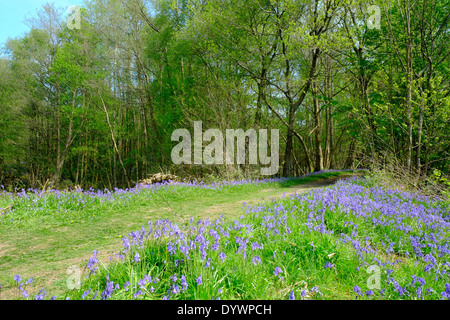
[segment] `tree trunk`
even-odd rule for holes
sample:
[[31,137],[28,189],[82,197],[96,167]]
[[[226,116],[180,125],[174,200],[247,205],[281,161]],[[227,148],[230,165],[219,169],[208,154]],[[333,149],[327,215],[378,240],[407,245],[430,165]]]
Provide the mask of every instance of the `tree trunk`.
[[105,113],[107,122],[110,132],[111,138],[121,166],[123,171],[124,177],[128,186],[128,188],[131,188],[131,184],[124,164],[122,160],[120,152],[115,138],[113,129],[111,125],[108,112],[104,101],[100,94],[99,94],[102,103],[103,109]]
[[318,93],[317,80],[315,79],[312,84],[313,97],[314,111],[314,121],[315,129],[314,127],[315,141],[315,171],[319,171],[323,170],[323,161],[322,138],[322,126],[321,115],[318,97]]
[[412,167],[413,136],[412,129],[413,125],[412,114],[412,84],[413,80],[412,78],[413,74],[412,65],[412,52],[411,29],[411,25],[410,20],[411,16],[410,11],[410,4],[408,0],[405,9],[407,34],[406,35],[407,41],[406,46],[407,56],[406,54],[407,63],[407,100],[406,105],[407,109],[406,112],[408,129],[408,144],[407,165],[407,169],[409,173],[411,173]]

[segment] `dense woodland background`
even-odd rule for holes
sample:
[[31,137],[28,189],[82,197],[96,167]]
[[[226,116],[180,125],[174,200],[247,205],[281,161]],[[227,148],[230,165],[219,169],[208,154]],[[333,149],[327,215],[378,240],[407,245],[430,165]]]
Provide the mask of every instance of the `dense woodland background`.
[[[234,129],[280,129],[280,175],[291,176],[319,170],[392,165],[405,171],[413,178],[438,170],[447,175],[450,169],[449,27],[450,5],[449,0],[376,0],[371,2],[354,0],[132,0],[124,1],[90,0],[82,8],[81,29],[70,30],[66,24],[66,8],[46,4],[30,21],[30,32],[18,39],[11,39],[6,43],[0,63],[0,183],[9,187],[42,187],[47,180],[55,187],[129,187],[152,173],[169,171],[183,177],[207,177],[212,175],[228,178],[253,176],[257,171],[253,166],[173,166],[170,154],[176,143],[171,141],[172,132],[180,127],[192,130],[194,121],[203,121],[203,128]],[[380,6],[380,29],[367,27],[372,13],[367,10],[370,5]]]

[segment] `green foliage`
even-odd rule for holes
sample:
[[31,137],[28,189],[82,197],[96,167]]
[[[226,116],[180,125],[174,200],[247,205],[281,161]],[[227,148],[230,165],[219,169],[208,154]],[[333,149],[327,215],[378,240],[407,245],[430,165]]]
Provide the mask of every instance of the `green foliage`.
[[[447,15],[445,9],[449,1],[417,1],[405,12],[406,1],[374,1],[381,9],[380,29],[368,29],[368,3],[358,0],[333,2],[318,0],[299,1],[219,0],[206,1],[134,0],[125,2],[93,0],[83,6],[80,30],[66,28],[62,9],[45,5],[34,20],[34,26],[27,34],[6,44],[6,59],[0,61],[0,183],[9,184],[18,179],[27,187],[42,187],[47,180],[64,180],[87,187],[107,187],[124,186],[141,180],[150,174],[168,170],[181,172],[186,177],[249,175],[253,168],[246,165],[230,174],[226,166],[198,166],[174,167],[170,158],[172,148],[171,133],[178,128],[193,128],[193,121],[202,120],[205,128],[280,129],[280,163],[284,165],[290,154],[295,158],[293,174],[300,175],[318,166],[321,157],[325,168],[349,168],[357,165],[369,167],[380,154],[397,159],[411,172],[419,170],[428,174],[437,169],[448,175],[449,120]],[[311,92],[310,72],[318,86],[318,94]],[[288,151],[288,135],[292,135],[293,147]],[[313,56],[318,48],[317,66],[313,67]],[[410,25],[408,29],[402,12],[409,16]]]

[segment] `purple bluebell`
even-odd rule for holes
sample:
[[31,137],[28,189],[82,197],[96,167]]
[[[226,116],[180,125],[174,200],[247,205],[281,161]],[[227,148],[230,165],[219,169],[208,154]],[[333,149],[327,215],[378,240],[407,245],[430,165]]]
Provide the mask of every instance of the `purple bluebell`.
[[88,296],[86,295],[89,295],[91,291],[91,288],[88,289],[88,290],[84,292],[82,296],[82,300],[86,300],[84,299]]
[[365,294],[368,298],[369,297],[374,295],[374,292],[371,290],[369,290],[365,292]]
[[289,297],[289,300],[295,300],[295,297],[294,290],[292,290]]
[[252,262],[255,266],[259,263],[261,263],[261,258],[258,256],[252,258]]
[[184,275],[182,275],[181,278],[181,284],[183,288],[183,292],[188,288],[188,284]]
[[283,273],[282,269],[280,267],[276,267],[273,273],[274,273],[275,276],[277,276],[282,273]]

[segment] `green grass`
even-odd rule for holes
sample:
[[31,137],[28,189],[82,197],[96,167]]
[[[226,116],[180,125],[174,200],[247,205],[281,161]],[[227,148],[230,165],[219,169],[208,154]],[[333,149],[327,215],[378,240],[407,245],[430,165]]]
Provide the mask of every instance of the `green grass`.
[[[372,210],[369,219],[365,219],[359,210],[346,211],[343,207],[324,206],[323,202],[314,200],[315,192],[300,199],[280,199],[259,208],[253,206],[248,213],[238,218],[223,217],[205,229],[222,233],[217,251],[207,249],[210,266],[201,254],[199,233],[209,241],[209,249],[216,241],[213,233],[199,231],[204,221],[200,225],[193,220],[184,230],[188,245],[192,240],[196,245],[187,256],[180,250],[185,238],[168,236],[150,239],[142,244],[133,246],[123,259],[104,265],[84,282],[82,288],[66,294],[72,299],[81,299],[84,292],[89,291],[86,299],[99,298],[107,285],[118,286],[109,299],[162,299],[168,296],[175,284],[181,287],[180,277],[186,277],[187,291],[172,294],[170,299],[195,300],[206,300],[218,298],[238,300],[287,299],[293,291],[297,298],[316,299],[353,299],[357,296],[354,290],[356,285],[364,292],[368,290],[369,266],[378,265],[380,269],[380,283],[384,292],[374,289],[374,299],[415,299],[419,285],[410,283],[413,275],[424,279],[426,283],[422,288],[426,299],[439,299],[449,280],[448,272],[450,268],[444,264],[448,256],[436,257],[438,267],[448,271],[439,273],[423,271],[428,262],[415,254],[401,231],[394,228],[377,230],[370,222],[372,218],[379,218],[383,215],[378,209]],[[413,199],[406,193],[386,191],[375,188],[364,186],[356,191],[341,192],[340,197],[350,196],[356,199],[351,206],[372,202],[369,207],[376,208],[378,204],[390,203],[395,213],[394,221],[411,210],[421,210],[422,206],[436,209],[435,216],[443,216],[446,211],[445,203],[433,202],[417,197]],[[404,248],[394,245],[392,252],[381,247],[380,239],[388,243],[403,240]],[[159,230],[173,230],[174,225],[167,221],[160,221]],[[449,228],[442,228],[443,238],[440,245],[448,245]],[[340,244],[341,234],[352,235],[352,241]],[[321,220],[331,232],[323,233],[317,231]],[[421,235],[422,229],[412,224],[411,235]],[[399,295],[396,284],[410,291],[408,295]],[[247,240],[245,257],[237,241]],[[155,283],[141,283],[146,276],[151,276]],[[169,245],[178,244],[174,255],[169,252]],[[262,247],[252,248],[251,243],[259,243]],[[364,255],[359,247],[369,249]],[[257,256],[262,263],[252,263]],[[222,262],[221,253],[225,253],[226,259]],[[277,276],[274,272],[278,268],[282,271]],[[134,261],[137,252],[140,261]],[[196,283],[199,276],[202,280],[201,284]],[[312,219],[317,215],[324,219]],[[324,268],[328,262],[332,268]],[[431,252],[425,248],[423,254]],[[123,287],[129,281],[129,287]],[[405,255],[407,249],[411,254]],[[382,262],[377,264],[375,258]],[[408,209],[404,204],[411,205]],[[314,225],[307,225],[307,221]]]
[[139,194],[109,202],[101,203],[96,200],[86,201],[84,208],[79,205],[80,197],[74,197],[73,193],[59,200],[52,194],[28,199],[18,198],[0,197],[0,207],[14,206],[14,210],[6,214],[0,221],[0,282],[2,289],[3,298],[17,298],[13,276],[19,274],[26,278],[35,277],[31,287],[33,292],[44,286],[48,292],[58,295],[63,294],[67,287],[67,269],[72,266],[84,267],[93,250],[100,250],[102,259],[106,261],[121,245],[121,237],[146,224],[149,220],[166,219],[181,223],[192,217],[199,219],[214,219],[223,214],[229,217],[236,217],[242,214],[242,202],[253,203],[266,202],[269,196],[286,192],[292,192],[292,187],[317,180],[340,176],[349,173],[331,172],[301,179],[292,180],[282,183],[273,183],[257,185],[243,185],[224,187],[219,190],[207,190],[195,188],[167,186],[155,193],[145,190]]

